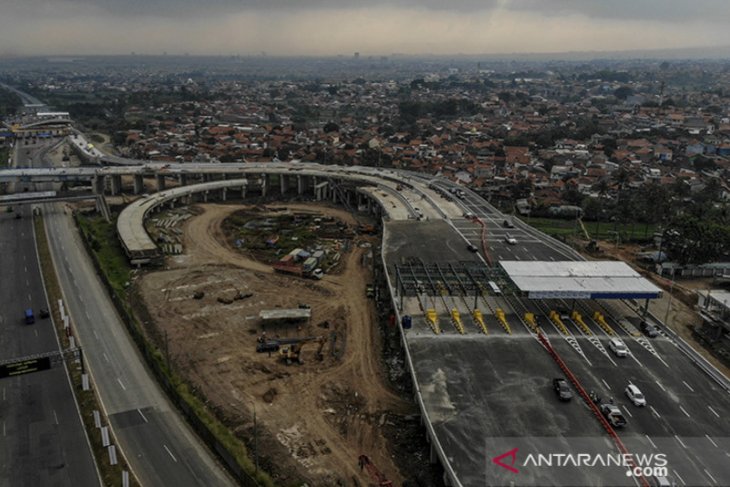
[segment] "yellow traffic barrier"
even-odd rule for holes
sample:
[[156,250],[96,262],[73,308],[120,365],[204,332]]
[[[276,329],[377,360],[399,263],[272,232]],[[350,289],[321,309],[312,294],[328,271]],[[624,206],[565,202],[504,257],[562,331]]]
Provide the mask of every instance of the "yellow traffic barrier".
[[615,335],[615,332],[610,325],[609,326],[603,315],[599,311],[595,311],[593,318],[596,323],[609,335],[611,336]]
[[484,320],[482,312],[478,309],[474,309],[472,313],[472,316],[474,320],[481,329],[482,330],[484,334],[488,334],[488,332],[486,324]]
[[495,315],[498,321],[502,326],[508,334],[511,334],[511,329],[506,319],[506,317],[504,311],[500,308],[496,308],[495,313]]
[[553,310],[551,310],[549,314],[550,319],[557,327],[561,333],[565,335],[569,335],[567,328],[561,319],[559,313]]
[[578,325],[581,329],[586,335],[592,335],[592,333],[589,328],[583,320],[581,315],[578,311],[574,310],[571,314],[571,317],[574,322],[578,324]]
[[527,324],[534,333],[538,333],[538,327],[534,313],[530,312],[526,312],[524,315],[524,319]]
[[426,312],[426,319],[428,323],[436,334],[440,334],[441,332],[440,328],[438,324],[438,320],[436,310],[430,307]]
[[452,321],[455,327],[460,334],[465,334],[465,330],[458,309],[454,308],[451,311],[451,315]]

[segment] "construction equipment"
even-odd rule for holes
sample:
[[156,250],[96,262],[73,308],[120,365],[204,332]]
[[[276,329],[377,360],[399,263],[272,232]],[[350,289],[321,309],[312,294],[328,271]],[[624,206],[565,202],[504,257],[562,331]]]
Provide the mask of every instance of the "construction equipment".
[[322,351],[327,339],[325,336],[319,336],[315,337],[308,337],[300,339],[285,346],[281,346],[279,349],[279,353],[287,365],[291,365],[294,361],[300,364],[303,364],[302,356],[301,353],[304,346],[309,343],[316,342],[319,344],[318,348],[315,354],[318,360],[322,361],[324,357]]
[[384,474],[379,471],[378,469],[366,455],[360,455],[358,459],[358,463],[361,470],[365,469],[373,480],[374,480],[378,483],[374,484],[378,487],[393,487],[393,482],[387,479]]

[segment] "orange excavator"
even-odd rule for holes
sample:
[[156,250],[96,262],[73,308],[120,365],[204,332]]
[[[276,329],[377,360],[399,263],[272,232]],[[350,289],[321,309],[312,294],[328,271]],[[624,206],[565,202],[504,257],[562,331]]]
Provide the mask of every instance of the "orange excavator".
[[373,484],[378,487],[393,487],[393,482],[387,479],[384,474],[379,471],[378,469],[366,455],[360,455],[358,459],[358,463],[361,470],[366,470],[372,479],[377,483]]

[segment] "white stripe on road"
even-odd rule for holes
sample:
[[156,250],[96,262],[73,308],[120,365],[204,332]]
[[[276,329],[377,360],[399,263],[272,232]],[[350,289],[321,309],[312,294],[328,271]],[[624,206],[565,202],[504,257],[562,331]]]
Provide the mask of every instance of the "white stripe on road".
[[672,471],[677,478],[681,481],[682,485],[685,485],[686,487],[686,483],[676,470],[672,470]]
[[123,390],[126,390],[126,388],[122,382],[118,377],[117,379],[118,383],[119,383]]
[[703,469],[704,471],[707,475],[713,482],[713,483],[717,484],[717,482],[716,480],[710,473],[707,469]]
[[682,412],[688,417],[691,417],[689,413],[680,405],[679,407]]
[[685,386],[692,392],[694,392],[694,390],[687,382],[683,381],[682,381]]
[[626,408],[625,406],[623,407],[626,413],[629,417],[633,417],[631,413],[629,412],[628,408]]
[[666,392],[666,390],[659,381],[655,381],[658,386],[662,389],[662,391]]
[[649,406],[649,407],[655,415],[659,418],[661,418],[661,414],[660,416],[658,412],[657,412],[653,406]]
[[719,448],[717,444],[714,442],[710,436],[706,434],[705,437],[717,448]]
[[709,406],[707,406],[710,411],[717,417],[720,418],[720,416],[712,407],[708,405]]
[[109,363],[110,361],[106,353],[104,352],[102,352],[103,358],[104,356],[105,361]]
[[610,390],[611,390],[611,388],[608,384],[604,379],[601,379],[604,385]]
[[674,435],[675,439],[682,445],[682,447],[686,449],[687,447],[677,435]]
[[656,450],[657,448],[656,444],[651,440],[651,438],[647,435],[645,435],[647,439]]
[[144,414],[142,413],[141,409],[138,408],[137,410],[140,416],[141,416],[145,423],[148,423],[148,421]]
[[176,463],[177,463],[177,459],[176,458],[167,446],[163,444],[163,447]]
[[59,423],[58,417],[56,412],[54,408],[53,413],[55,420],[55,424],[58,425]]

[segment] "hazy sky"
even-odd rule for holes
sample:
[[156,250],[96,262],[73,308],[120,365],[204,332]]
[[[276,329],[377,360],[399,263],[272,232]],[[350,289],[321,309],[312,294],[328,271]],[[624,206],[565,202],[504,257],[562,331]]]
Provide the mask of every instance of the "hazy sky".
[[0,55],[51,54],[107,54],[146,53],[236,54],[309,55],[350,54],[358,50],[364,56],[397,53],[471,54],[643,49],[706,46],[730,46],[730,0],[322,0],[0,0]]

